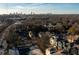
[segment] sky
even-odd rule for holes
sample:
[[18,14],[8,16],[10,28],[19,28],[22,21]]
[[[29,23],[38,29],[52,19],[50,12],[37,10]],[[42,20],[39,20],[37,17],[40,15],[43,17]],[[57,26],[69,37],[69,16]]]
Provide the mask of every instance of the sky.
[[14,13],[18,12],[16,13],[21,13],[30,14],[31,12],[35,14],[49,14],[47,13],[56,14],[79,14],[79,3],[0,3],[0,14],[5,14]]

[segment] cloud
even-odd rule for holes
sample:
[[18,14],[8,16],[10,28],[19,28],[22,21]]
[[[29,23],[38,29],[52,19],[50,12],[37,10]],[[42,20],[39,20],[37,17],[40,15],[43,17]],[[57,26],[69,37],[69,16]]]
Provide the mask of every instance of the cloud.
[[25,9],[25,7],[20,5],[13,7],[12,8],[16,9],[14,8],[21,9]]
[[0,9],[0,14],[8,14],[8,11],[5,9]]

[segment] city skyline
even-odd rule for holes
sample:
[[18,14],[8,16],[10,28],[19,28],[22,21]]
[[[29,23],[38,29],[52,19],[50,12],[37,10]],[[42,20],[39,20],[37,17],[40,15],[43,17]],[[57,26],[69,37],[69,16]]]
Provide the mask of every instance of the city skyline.
[[49,14],[47,13],[56,14],[79,14],[78,9],[79,11],[79,4],[77,3],[0,3],[0,14],[5,14],[14,13],[18,12],[16,13],[21,13],[30,14],[32,12],[36,14]]

